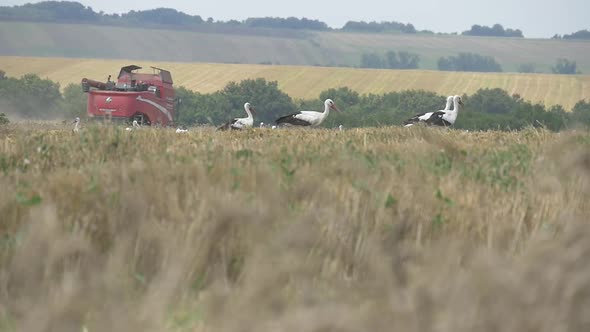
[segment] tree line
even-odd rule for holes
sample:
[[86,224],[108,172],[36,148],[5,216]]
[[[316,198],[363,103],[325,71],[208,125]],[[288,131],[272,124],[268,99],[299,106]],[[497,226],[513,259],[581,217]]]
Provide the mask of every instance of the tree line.
[[[422,90],[411,90],[381,94],[361,94],[345,87],[323,91],[315,100],[294,100],[278,88],[278,83],[259,78],[228,83],[222,90],[207,94],[194,92],[182,87],[175,89],[179,101],[175,122],[185,125],[218,125],[234,117],[243,116],[243,102],[250,102],[257,110],[256,121],[271,124],[277,117],[299,110],[323,110],[323,100],[331,97],[344,112],[330,117],[325,122],[325,127],[335,127],[341,124],[347,127],[357,127],[391,125],[401,125],[404,120],[418,113],[443,109],[446,97]],[[546,128],[555,131],[581,126],[590,128],[590,101],[580,100],[569,113],[560,104],[548,107],[526,101],[517,95],[510,95],[502,89],[480,89],[475,94],[462,96],[465,106],[455,124],[456,128],[474,130],[518,130],[529,126]],[[84,117],[86,113],[86,97],[79,84],[69,84],[61,94],[59,83],[30,74],[17,78],[0,78],[0,112],[6,112],[10,116],[25,119],[71,119],[77,116]],[[6,117],[0,115],[0,122],[4,122]]]
[[442,71],[457,71],[480,72],[502,72],[502,67],[493,57],[470,53],[460,53],[456,56],[440,57],[437,63],[438,69]]
[[[402,23],[394,21],[371,22],[359,21],[348,21],[340,29],[332,29],[324,22],[312,19],[290,17],[286,18],[270,17],[249,18],[245,20],[216,21],[212,18],[203,19],[200,15],[190,15],[171,8],[160,8],[137,11],[133,10],[122,14],[109,14],[102,11],[96,12],[90,7],[74,1],[42,1],[42,2],[11,6],[0,6],[0,20],[10,20],[44,22],[87,23],[109,25],[128,25],[144,27],[151,27],[155,25],[161,25],[179,28],[189,28],[205,24],[262,28],[296,29],[315,30],[333,30],[349,32],[388,33],[414,33],[435,34],[429,30],[417,30],[412,23]],[[495,24],[490,27],[476,24],[460,34],[474,36],[524,37],[523,32],[519,29],[504,28],[501,24]],[[581,30],[571,34],[561,35],[556,34],[551,38],[558,39],[590,39],[590,30]]]
[[371,21],[373,22],[355,21],[349,21],[342,27],[341,31],[366,32],[373,33],[394,32],[405,33],[409,33],[413,34],[418,32],[415,27],[411,24],[406,24],[393,21],[391,22],[379,22]]
[[[440,57],[437,62],[437,68],[441,71],[483,72],[503,72],[502,66],[492,57],[467,52],[463,52],[453,56]],[[362,54],[359,66],[361,68],[400,69],[419,69],[420,55],[404,51],[389,51],[382,55],[374,52]],[[559,58],[551,69],[554,74],[582,74],[577,68],[577,62],[563,58]],[[534,63],[525,63],[518,66],[517,71],[523,73],[534,73],[538,72]]]
[[470,30],[464,31],[461,35],[480,36],[484,36],[505,37],[516,37],[523,38],[524,36],[521,30],[517,29],[506,29],[500,24],[495,24],[491,27],[477,25],[473,25]]
[[558,34],[554,35],[551,39],[573,39],[590,40],[590,31],[585,29],[584,30],[580,30],[571,34],[566,34],[562,36]]
[[[179,28],[189,28],[205,24],[209,24],[258,28],[300,29],[311,30],[336,30],[348,32],[390,33],[434,33],[428,30],[417,30],[411,23],[389,22],[385,21],[381,22],[349,21],[340,29],[332,29],[324,22],[312,19],[291,17],[287,18],[272,17],[250,18],[243,21],[232,20],[226,21],[216,21],[212,18],[203,19],[200,15],[190,15],[171,8],[160,8],[137,11],[133,10],[122,14],[112,14],[94,11],[92,7],[83,5],[79,2],[69,1],[42,1],[42,2],[11,6],[0,6],[0,20],[19,20],[41,22],[68,22],[110,25],[126,25],[150,27],[157,25],[161,25]],[[503,29],[501,25],[497,24],[490,28],[476,25],[463,34],[484,35],[496,35],[501,30],[503,35],[511,36],[520,30]]]
[[395,51],[388,51],[382,56],[376,53],[366,53],[362,55],[360,66],[362,68],[371,68],[394,69],[415,69],[419,67],[420,58],[418,54],[402,51],[397,52]]

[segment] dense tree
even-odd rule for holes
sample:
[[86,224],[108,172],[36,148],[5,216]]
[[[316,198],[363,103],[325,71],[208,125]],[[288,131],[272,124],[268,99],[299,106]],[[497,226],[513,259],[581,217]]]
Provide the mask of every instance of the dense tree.
[[91,7],[86,7],[77,2],[67,1],[45,1],[36,3],[28,3],[21,6],[6,7],[0,7],[0,19],[22,20],[41,21],[64,21],[87,22],[95,22],[99,19],[99,15],[93,11]]
[[5,108],[12,112],[18,113],[18,116],[24,118],[40,118],[45,119],[55,117],[59,109],[59,104],[61,101],[61,94],[59,90],[59,84],[47,79],[41,79],[36,75],[28,74],[18,79],[14,78],[9,78],[0,80],[0,108]]
[[378,33],[383,32],[392,32],[411,33],[415,33],[417,32],[415,28],[412,24],[406,24],[393,21],[391,22],[374,22],[376,21],[369,22],[359,21],[361,22],[352,21],[348,21],[342,28],[343,31],[368,32]]
[[420,59],[418,54],[416,54],[403,51],[398,52],[399,60],[399,64],[398,69],[414,69],[418,68],[418,64]]
[[338,104],[342,107],[349,107],[358,104],[361,100],[358,92],[354,91],[347,87],[343,87],[339,88],[334,88],[326,90],[320,93],[319,99],[322,103],[327,99],[338,100]]
[[438,59],[438,69],[445,71],[459,71],[482,72],[501,72],[502,70],[501,66],[497,63],[493,57],[480,55],[472,53],[460,53],[456,56],[442,57]]
[[245,21],[245,24],[250,27],[280,28],[295,29],[320,30],[328,30],[329,28],[326,23],[316,20],[312,20],[305,18],[300,19],[293,17],[286,18],[268,17],[262,18],[250,18]]
[[87,95],[82,90],[81,86],[78,84],[70,84],[64,88],[63,97],[63,103],[61,109],[63,113],[61,114],[68,118],[82,117],[86,114],[87,110]]
[[365,68],[384,68],[384,61],[381,56],[375,53],[366,53],[362,55],[360,67]]
[[185,26],[193,24],[199,24],[204,22],[199,15],[193,16],[189,15],[170,8],[158,8],[149,10],[137,11],[132,10],[126,14],[121,15],[121,19],[130,23],[143,24],[149,25],[153,24]]
[[386,52],[384,58],[375,53],[366,53],[362,55],[361,59],[360,68],[376,68],[399,69],[414,69],[418,68],[420,58],[418,54],[416,54],[404,51],[397,52],[393,51]]
[[473,25],[470,30],[462,32],[463,35],[480,36],[486,36],[507,37],[524,37],[522,31],[518,29],[515,30],[511,29],[505,29],[501,24],[496,24],[491,27],[477,25]]
[[566,74],[571,75],[576,74],[580,74],[580,73],[577,69],[577,65],[575,61],[571,61],[567,59],[561,58],[556,60],[556,64],[552,68],[553,73],[558,74]]
[[493,89],[480,89],[473,95],[465,99],[465,103],[469,105],[469,108],[475,110],[473,111],[497,114],[508,113],[516,108],[518,101],[514,97],[509,96],[507,92],[498,88]]
[[278,116],[295,111],[295,105],[289,96],[280,90],[276,81],[270,82],[260,78],[244,80],[238,83],[231,82],[221,91],[211,94],[205,94],[195,93],[183,88],[178,88],[176,96],[183,101],[178,108],[177,114],[178,122],[186,125],[201,124],[219,124],[235,117],[245,117],[243,105],[248,102],[256,109],[256,121],[269,123],[275,120]]
[[4,113],[0,113],[0,125],[8,124],[9,122],[9,121],[5,114]]
[[220,21],[215,22],[213,18],[208,18],[205,22],[200,15],[190,15],[171,8],[159,8],[139,11],[133,10],[123,14],[106,14],[102,12],[97,13],[90,7],[86,7],[77,2],[63,1],[44,1],[36,3],[19,6],[0,6],[0,19],[11,20],[22,20],[52,22],[74,22],[113,25],[128,25],[149,27],[155,25],[161,25],[172,26],[176,28],[189,28],[198,26],[204,23],[236,27],[236,26],[290,29],[328,30],[328,25],[321,21],[295,17],[281,18],[266,17],[262,18],[250,18],[243,22],[232,20],[225,22]]
[[[177,104],[176,115],[176,121],[180,124],[189,125],[206,124],[215,125],[227,120],[232,108],[229,101],[220,93],[204,94],[193,92],[182,87],[176,89],[176,96],[181,102]],[[244,115],[238,115],[237,111],[233,117],[237,116],[241,117]]]
[[229,102],[232,109],[238,110],[237,115],[244,114],[243,106],[245,102],[250,102],[256,110],[257,115],[256,119],[267,123],[275,120],[278,116],[295,111],[295,105],[290,97],[278,88],[278,82],[274,81],[269,82],[261,78],[256,79],[250,79],[244,80],[238,83],[232,81],[223,89],[221,93]]
[[[581,30],[579,31],[578,31],[568,35],[564,35],[560,38],[566,39],[590,39],[590,31],[588,30]],[[559,38],[559,37],[560,36],[556,35],[557,38]]]
[[585,102],[587,101],[583,100],[575,104],[572,110],[571,117],[569,125],[574,128],[579,127],[590,127],[590,102]]
[[388,68],[397,68],[400,66],[400,62],[397,53],[394,51],[387,51],[385,55],[385,64],[386,62]]

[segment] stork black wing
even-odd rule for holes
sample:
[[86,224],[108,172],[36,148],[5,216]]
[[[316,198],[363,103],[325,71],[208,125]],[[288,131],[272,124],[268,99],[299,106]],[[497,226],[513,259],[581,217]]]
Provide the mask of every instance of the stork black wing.
[[419,118],[427,113],[422,113],[417,115],[416,115],[413,117],[404,121],[403,124],[405,125],[417,123],[421,121],[423,121]]
[[288,124],[300,126],[309,126],[312,124],[308,122],[294,117],[297,115],[302,113],[300,112],[296,112],[298,113],[295,113],[280,117],[275,122],[277,125],[282,124]]
[[432,125],[441,126],[448,127],[446,126],[451,126],[451,123],[443,119],[444,114],[446,113],[442,111],[437,111],[439,112],[434,112],[426,121],[427,124]]

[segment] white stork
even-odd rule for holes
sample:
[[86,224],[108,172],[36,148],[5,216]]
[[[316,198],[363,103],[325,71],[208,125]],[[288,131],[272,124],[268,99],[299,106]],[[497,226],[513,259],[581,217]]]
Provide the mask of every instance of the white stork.
[[244,108],[248,116],[245,118],[235,118],[228,122],[217,128],[217,130],[226,130],[230,129],[235,130],[239,130],[254,126],[253,125],[253,118],[252,113],[255,113],[255,109],[249,103],[245,103]]
[[179,127],[176,129],[176,133],[188,133],[188,129],[187,129],[183,127]]
[[133,120],[132,125],[132,127],[128,127],[127,126],[126,131],[131,131],[136,130],[141,128],[141,127],[137,121],[138,120]]
[[[404,126],[409,127],[417,123],[426,123],[427,125],[431,125],[447,127],[453,125],[457,118],[458,112],[460,108],[463,104],[461,97],[457,95],[453,96],[449,96],[447,99],[447,103],[445,109],[433,112],[429,112],[416,115],[408,120],[404,121]],[[449,110],[451,101],[453,104],[453,110]]]
[[281,117],[275,121],[277,125],[285,124],[295,126],[310,126],[315,127],[320,125],[328,116],[331,109],[341,112],[337,107],[334,102],[330,99],[326,99],[324,103],[325,107],[323,112],[309,111],[302,111],[294,113]]
[[76,117],[72,123],[74,123],[75,124],[73,129],[73,133],[74,132],[76,133],[80,131],[79,130],[80,118],[78,117]]

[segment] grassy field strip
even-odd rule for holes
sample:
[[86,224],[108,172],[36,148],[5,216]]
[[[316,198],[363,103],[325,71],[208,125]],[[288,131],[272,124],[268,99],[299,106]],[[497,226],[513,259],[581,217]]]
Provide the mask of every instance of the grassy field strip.
[[182,86],[203,93],[210,93],[223,88],[228,82],[261,77],[279,82],[280,88],[293,97],[308,99],[316,98],[322,90],[346,86],[361,93],[381,93],[411,89],[424,89],[444,95],[453,94],[471,94],[482,88],[501,88],[513,93],[520,94],[524,99],[549,105],[562,104],[568,111],[579,100],[590,99],[590,90],[586,88],[590,80],[590,75],[567,76],[563,75],[500,73],[463,73],[413,70],[406,71],[298,66],[277,66],[230,64],[194,63],[124,60],[107,60],[56,58],[20,57],[5,56],[0,58],[0,69],[5,70],[7,75],[17,77],[27,73],[33,73],[57,81],[63,86],[72,83],[78,83],[84,77],[105,81],[109,73],[116,77],[120,66],[133,63],[147,67],[152,65],[170,70],[177,86]]
[[30,122],[0,125],[0,301],[0,332],[32,331],[193,332],[259,331],[263,332],[374,331],[437,332],[510,331],[587,331],[585,296],[589,291],[590,213],[590,132],[577,130],[557,133],[531,128],[515,132],[469,132],[453,129],[384,127],[340,130],[322,129],[260,129],[218,132],[211,127],[195,128],[180,136],[172,129],[143,128],[129,133],[121,127],[86,123],[77,134],[61,122]]

